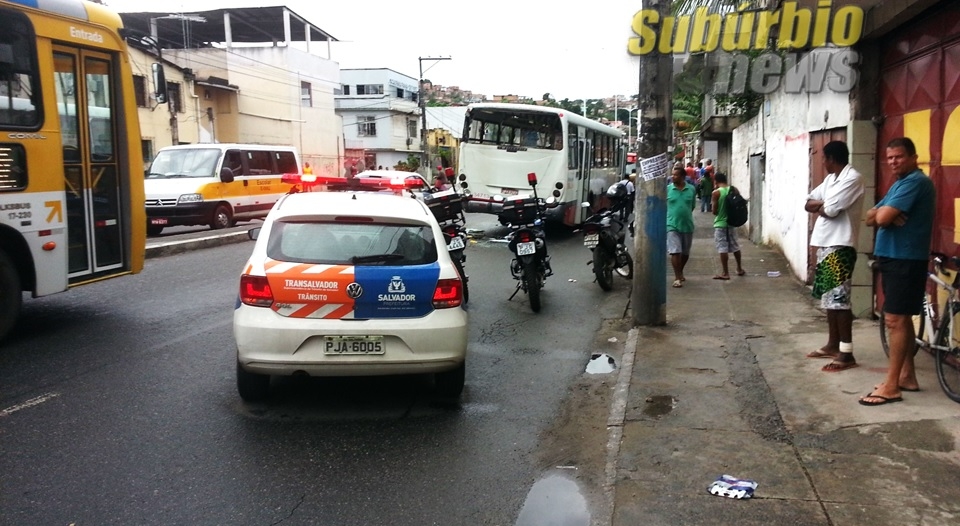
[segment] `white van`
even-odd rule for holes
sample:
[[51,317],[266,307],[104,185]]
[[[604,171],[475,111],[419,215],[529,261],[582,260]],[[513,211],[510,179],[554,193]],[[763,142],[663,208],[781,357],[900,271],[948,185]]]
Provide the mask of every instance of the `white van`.
[[298,152],[294,147],[246,144],[191,144],[166,147],[160,150],[146,173],[145,180],[147,231],[149,235],[158,235],[166,226],[189,225],[208,225],[213,229],[226,228],[241,220],[265,217],[277,200],[289,190],[289,185],[280,181],[283,173],[299,173],[301,164]]

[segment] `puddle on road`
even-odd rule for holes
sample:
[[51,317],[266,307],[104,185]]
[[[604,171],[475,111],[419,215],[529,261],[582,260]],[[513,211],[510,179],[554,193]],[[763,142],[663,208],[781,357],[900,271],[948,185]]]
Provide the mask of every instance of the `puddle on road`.
[[588,526],[590,522],[590,514],[587,508],[587,503],[576,482],[558,474],[551,474],[533,484],[514,526]]
[[613,357],[606,354],[593,354],[586,368],[586,372],[590,374],[604,374],[613,372],[616,368],[616,363]]
[[674,397],[667,395],[661,396],[651,396],[646,399],[646,404],[643,410],[643,414],[654,418],[658,418],[666,415],[672,412],[676,401]]

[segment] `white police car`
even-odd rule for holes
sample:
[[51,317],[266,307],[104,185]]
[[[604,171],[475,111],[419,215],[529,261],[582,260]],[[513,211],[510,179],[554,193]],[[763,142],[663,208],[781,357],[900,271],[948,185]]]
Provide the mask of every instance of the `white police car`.
[[[240,291],[234,316],[234,335],[237,347],[237,385],[240,396],[247,401],[263,399],[268,395],[270,375],[307,374],[313,376],[386,375],[435,372],[436,392],[445,397],[458,397],[464,386],[468,316],[462,305],[462,284],[443,244],[443,235],[433,214],[422,201],[405,196],[367,191],[355,180],[346,191],[301,192],[283,196],[264,220],[263,228],[250,231],[257,242],[240,278]],[[382,191],[386,185],[409,186],[411,181],[378,181],[370,187]],[[331,188],[347,180],[329,177]]]

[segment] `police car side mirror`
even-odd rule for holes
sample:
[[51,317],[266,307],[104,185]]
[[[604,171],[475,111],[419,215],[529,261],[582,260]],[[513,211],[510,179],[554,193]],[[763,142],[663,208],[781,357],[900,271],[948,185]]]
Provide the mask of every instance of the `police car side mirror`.
[[226,167],[222,167],[220,173],[220,180],[225,183],[230,183],[235,180],[233,172],[230,168]]
[[248,236],[251,240],[255,241],[258,239],[261,229],[261,227],[256,227],[251,229],[247,231]]

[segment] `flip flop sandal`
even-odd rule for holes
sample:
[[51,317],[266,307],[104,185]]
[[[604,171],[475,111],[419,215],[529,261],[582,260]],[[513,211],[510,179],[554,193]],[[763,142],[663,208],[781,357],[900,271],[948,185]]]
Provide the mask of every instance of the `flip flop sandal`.
[[[879,395],[873,394],[869,394],[858,400],[860,405],[869,406],[878,406],[903,401],[903,398],[901,397],[890,398]],[[879,399],[879,401],[867,401],[868,397],[869,398]]]
[[858,367],[858,364],[855,362],[836,362],[834,361],[822,367],[821,370],[825,372],[837,372]]
[[805,356],[808,358],[823,358],[836,359],[840,353],[832,353],[825,351],[822,349],[817,349],[810,352]]
[[681,288],[683,285],[681,280],[674,280],[672,286],[675,288]]

